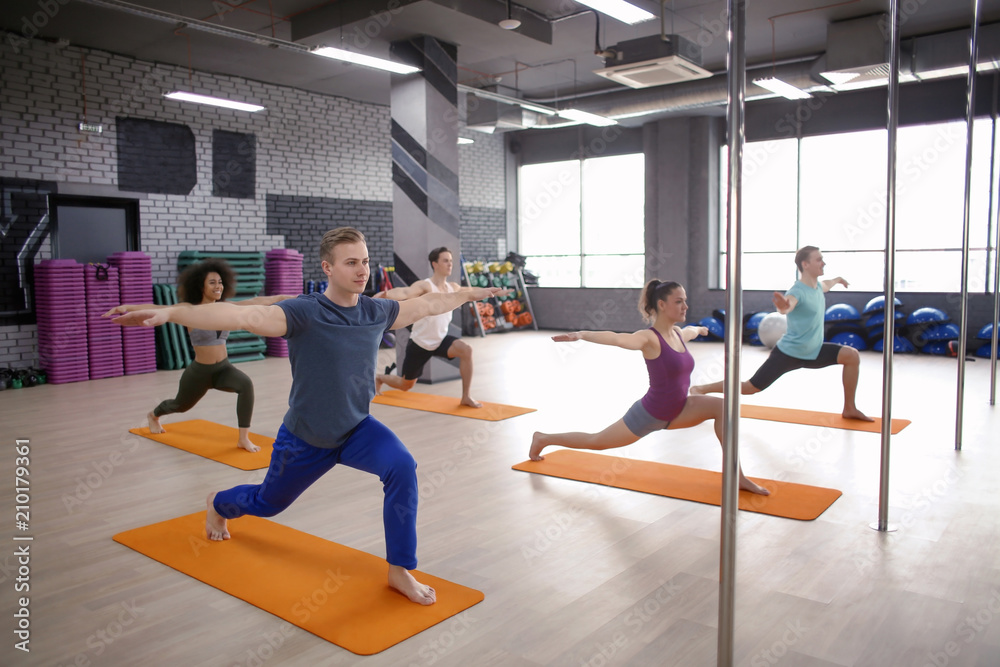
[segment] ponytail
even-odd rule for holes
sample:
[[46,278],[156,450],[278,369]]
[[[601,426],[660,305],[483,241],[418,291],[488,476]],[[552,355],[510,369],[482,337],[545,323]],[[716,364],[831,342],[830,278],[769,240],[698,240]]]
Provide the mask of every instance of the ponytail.
[[663,282],[654,278],[647,283],[641,294],[638,306],[639,311],[644,320],[651,322],[656,319],[657,311],[657,303],[668,298],[671,293],[677,288],[681,286],[679,283],[671,281]]

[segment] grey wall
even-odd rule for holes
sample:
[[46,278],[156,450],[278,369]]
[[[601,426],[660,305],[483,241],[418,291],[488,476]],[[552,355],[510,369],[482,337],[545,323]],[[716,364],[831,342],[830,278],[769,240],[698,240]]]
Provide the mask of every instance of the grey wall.
[[[306,253],[306,276],[317,263],[318,231],[345,224],[356,225],[370,237],[372,258],[383,263],[391,262],[391,210],[392,194],[389,108],[226,76],[193,72],[195,88],[262,104],[266,111],[255,114],[164,100],[164,91],[188,87],[188,69],[135,60],[104,52],[31,40],[13,51],[5,41],[0,52],[0,178],[50,182],[62,194],[136,198],[139,202],[141,249],[153,258],[154,282],[173,282],[178,252],[186,249],[260,251],[289,246]],[[188,195],[123,193],[118,188],[115,118],[119,116],[176,123],[189,127],[195,136],[197,183]],[[458,146],[460,174],[459,204],[471,217],[461,228],[475,254],[495,245],[506,231],[496,223],[506,215],[504,146],[502,137],[476,136],[476,144]],[[256,183],[254,198],[217,197],[212,195],[212,134],[215,129],[255,135]],[[37,364],[35,324],[0,325],[0,366]],[[81,134],[76,127],[83,118],[80,55],[87,61],[87,121],[105,125],[103,134]],[[45,242],[35,262],[51,257],[50,245]]]

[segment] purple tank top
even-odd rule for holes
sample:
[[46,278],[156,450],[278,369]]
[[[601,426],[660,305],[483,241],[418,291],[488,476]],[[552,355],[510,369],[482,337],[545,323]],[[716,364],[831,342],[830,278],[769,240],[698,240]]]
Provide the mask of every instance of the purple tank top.
[[661,354],[654,360],[645,359],[650,385],[647,393],[641,400],[642,406],[656,419],[670,422],[678,416],[686,403],[690,382],[690,376],[694,367],[694,361],[681,337],[684,352],[677,352],[668,345],[662,336],[655,328],[651,328],[659,339]]

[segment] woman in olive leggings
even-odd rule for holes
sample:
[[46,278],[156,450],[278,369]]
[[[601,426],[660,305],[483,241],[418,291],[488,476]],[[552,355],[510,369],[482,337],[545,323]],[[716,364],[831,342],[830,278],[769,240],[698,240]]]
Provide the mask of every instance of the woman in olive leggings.
[[[253,382],[246,374],[235,368],[228,359],[226,342],[229,332],[189,329],[188,333],[195,353],[195,360],[182,373],[176,397],[163,401],[146,415],[151,434],[166,432],[158,420],[163,415],[187,412],[211,389],[236,393],[239,434],[237,446],[251,452],[257,452],[260,448],[249,440],[249,432],[254,402]],[[178,300],[195,305],[224,300],[235,293],[235,276],[229,264],[219,259],[209,259],[185,268],[178,280]],[[286,295],[277,295],[237,301],[236,305],[268,305],[293,297]],[[139,309],[157,308],[149,304],[139,305],[121,305],[109,311],[108,316]]]

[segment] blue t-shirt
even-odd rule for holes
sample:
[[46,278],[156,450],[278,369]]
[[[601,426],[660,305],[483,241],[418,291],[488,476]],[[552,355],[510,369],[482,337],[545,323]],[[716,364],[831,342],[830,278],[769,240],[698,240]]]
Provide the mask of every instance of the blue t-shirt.
[[361,295],[356,306],[344,307],[336,305],[321,293],[312,293],[276,303],[285,312],[292,383],[289,399],[289,409],[283,420],[284,425],[297,437],[318,448],[336,448],[343,444],[357,425],[369,414],[370,403],[375,394],[375,370],[378,349],[384,333],[392,326],[399,312],[399,303],[388,299],[374,299]]
[[787,316],[787,330],[777,344],[780,351],[792,357],[807,360],[816,360],[823,343],[824,331],[825,295],[819,282],[814,289],[797,280],[791,288],[786,292],[786,296],[794,296],[797,300],[797,305]]

